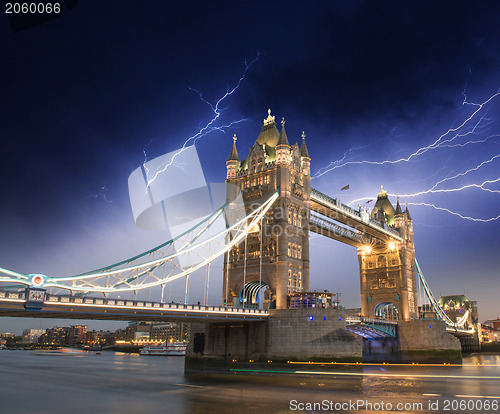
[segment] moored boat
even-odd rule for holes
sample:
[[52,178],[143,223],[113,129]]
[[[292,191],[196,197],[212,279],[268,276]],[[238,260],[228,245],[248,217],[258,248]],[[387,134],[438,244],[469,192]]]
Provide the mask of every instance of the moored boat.
[[165,342],[159,345],[151,345],[143,347],[140,351],[140,355],[147,355],[170,356],[185,356],[186,352],[186,343],[182,342],[178,342],[168,343]]

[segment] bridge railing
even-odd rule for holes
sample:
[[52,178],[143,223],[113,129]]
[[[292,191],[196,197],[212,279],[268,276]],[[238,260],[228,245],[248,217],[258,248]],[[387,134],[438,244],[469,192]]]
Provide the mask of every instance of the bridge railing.
[[339,203],[338,207],[343,210],[352,214],[353,215],[357,216],[357,217],[361,218],[361,216],[360,212],[342,203]]
[[311,194],[316,196],[319,198],[329,202],[337,206],[339,202],[339,200],[328,196],[313,188],[311,188]]
[[328,196],[315,189],[311,189],[311,194],[314,195],[319,198],[330,203],[331,203],[338,208],[358,217],[361,218],[361,216],[360,212],[340,202],[340,200]]
[[376,226],[380,228],[384,228],[384,226],[378,221],[372,218],[369,218],[369,223],[372,225]]
[[[254,314],[267,315],[268,311],[252,308],[238,308],[222,306],[214,306],[176,303],[166,303],[138,300],[120,299],[85,297],[80,297],[68,295],[55,295],[46,293],[44,303],[51,304],[65,304],[88,305],[106,306],[115,307],[127,307],[134,308],[174,310],[187,310],[205,312],[220,312],[233,313]],[[25,300],[25,292],[12,292],[0,291],[0,299],[21,300]]]
[[397,325],[398,321],[382,319],[374,318],[361,317],[351,316],[347,316],[346,318],[346,322],[362,322],[367,323],[380,324]]
[[383,223],[383,224],[371,218],[369,219],[369,223],[373,225],[383,229],[390,233],[394,234],[395,236],[400,237],[400,235],[398,231],[392,228],[385,223]]
[[16,292],[0,291],[0,299],[22,300],[25,300],[25,292]]

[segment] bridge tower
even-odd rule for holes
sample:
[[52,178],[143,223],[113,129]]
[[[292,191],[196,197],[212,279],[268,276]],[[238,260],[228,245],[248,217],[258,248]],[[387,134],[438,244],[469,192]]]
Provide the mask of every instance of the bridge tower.
[[236,147],[236,135],[227,164],[227,194],[230,201],[235,199],[237,191],[241,191],[247,214],[263,203],[275,192],[279,189],[279,197],[263,219],[260,226],[252,230],[245,241],[236,246],[225,256],[224,265],[223,301],[229,305],[244,306],[256,306],[260,301],[264,308],[272,308],[283,309],[287,307],[287,294],[309,290],[309,228],[310,206],[310,159],[305,140],[305,132],[302,133],[302,145],[290,145],[286,134],[284,117],[281,122],[281,132],[277,129],[274,117],[269,110],[260,132],[246,159],[240,161]]
[[371,218],[379,221],[385,226],[389,226],[399,231],[402,241],[396,242],[379,240],[369,245],[358,247],[358,257],[360,269],[361,301],[361,311],[363,316],[368,317],[380,316],[389,319],[409,320],[418,318],[416,290],[415,267],[414,263],[415,257],[413,234],[413,224],[407,205],[405,211],[402,210],[398,199],[395,210],[388,198],[387,192],[382,189],[378,195],[377,201],[371,213]]

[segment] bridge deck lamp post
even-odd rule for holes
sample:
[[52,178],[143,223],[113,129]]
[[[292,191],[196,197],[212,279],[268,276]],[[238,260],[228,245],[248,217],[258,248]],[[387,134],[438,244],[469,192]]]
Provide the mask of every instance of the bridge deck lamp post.
[[245,241],[244,260],[243,279],[243,308],[245,308],[246,290],[246,280],[247,260],[247,246],[248,232],[245,236]]

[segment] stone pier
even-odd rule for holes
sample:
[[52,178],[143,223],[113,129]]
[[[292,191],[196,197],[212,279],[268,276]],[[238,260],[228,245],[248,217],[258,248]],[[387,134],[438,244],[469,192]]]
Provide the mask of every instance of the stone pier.
[[[281,369],[293,370],[295,366],[289,362],[354,362],[453,363],[460,363],[462,358],[460,341],[447,332],[443,322],[419,320],[398,322],[398,337],[378,340],[363,339],[346,330],[344,310],[300,308],[294,309],[270,310],[268,321],[256,322],[238,322],[199,324],[192,324],[192,340],[188,347],[186,359],[186,373],[230,373],[232,369]],[[331,365],[323,367],[315,365],[318,369],[331,369]]]
[[274,364],[287,364],[288,361],[310,362],[360,362],[362,358],[362,340],[345,330],[345,315],[343,311],[334,309],[319,309],[303,308],[295,309],[269,310],[269,322],[193,324],[191,334],[192,340],[187,350],[186,363],[186,373],[195,372],[214,372],[227,373],[233,368]]
[[398,324],[398,336],[402,362],[412,362],[461,363],[462,359],[461,345],[459,339],[446,332],[445,323],[441,321],[433,320],[416,320],[412,321],[400,321]]

